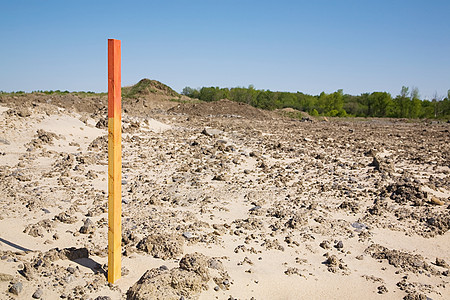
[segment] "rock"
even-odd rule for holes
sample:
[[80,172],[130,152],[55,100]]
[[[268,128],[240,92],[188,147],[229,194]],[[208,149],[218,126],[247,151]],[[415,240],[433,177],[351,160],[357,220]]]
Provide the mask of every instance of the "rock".
[[229,179],[229,177],[227,175],[223,174],[219,174],[215,175],[212,179],[212,180],[217,181],[228,181]]
[[208,267],[209,265],[207,257],[200,253],[196,252],[191,254],[187,254],[181,259],[179,264],[181,269],[194,272],[200,275],[205,281],[209,281],[209,276]]
[[108,128],[108,120],[105,116],[105,118],[101,118],[96,124],[95,127],[100,129],[104,129]]
[[209,128],[205,127],[202,132],[202,134],[212,137],[218,136],[224,133],[223,132],[223,131],[217,129]]
[[257,158],[261,156],[261,153],[257,151],[251,151],[249,154],[250,157],[255,157]]
[[181,235],[184,235],[182,236],[189,240],[189,238],[190,240],[193,236],[191,232],[185,232]]
[[94,299],[96,300],[112,300],[111,297],[107,296],[99,296]]
[[449,266],[445,260],[444,259],[436,258],[435,264],[438,266],[446,268],[449,268]]
[[354,228],[355,228],[355,231],[360,232],[368,228],[365,224],[357,222],[355,222],[350,225]]
[[170,269],[166,266],[164,265],[162,265],[158,268],[162,271],[168,270]]
[[420,293],[412,292],[408,292],[408,293],[404,298],[403,296],[403,300],[431,300],[431,298],[429,298],[425,295]]
[[32,297],[35,299],[39,299],[41,298],[43,294],[43,290],[40,288],[39,288],[33,293]]
[[20,272],[26,279],[30,281],[34,279],[35,275],[35,271],[34,269],[29,262],[25,262],[23,265],[23,269]]
[[319,245],[320,247],[324,249],[328,249],[330,248],[329,241],[325,240],[326,241],[322,241]]
[[44,237],[44,234],[45,232],[43,228],[37,224],[33,224],[33,225],[30,224],[24,229],[24,233],[26,233],[31,236],[34,237]]
[[286,271],[284,271],[285,274],[289,276],[290,275],[297,275],[301,276],[301,273],[299,269],[295,267],[288,267]]
[[126,276],[130,273],[129,269],[125,268],[127,267],[122,267],[121,270],[121,276]]
[[327,260],[325,262],[325,264],[329,267],[326,269],[330,272],[335,273],[339,270],[343,271],[345,275],[346,274],[349,274],[348,268],[346,264],[345,265],[341,258],[340,260],[337,256],[333,255],[330,256],[327,252],[325,255],[327,258]]
[[424,201],[426,201],[428,194],[422,190],[422,185],[418,181],[413,181],[409,178],[405,177],[387,186],[381,195],[388,197],[394,201],[399,204],[405,204],[411,202],[416,206],[422,205]]
[[94,233],[95,229],[96,229],[95,226],[94,222],[89,218],[88,218],[84,221],[84,225],[80,228],[79,232],[83,234],[89,234]]
[[287,221],[286,226],[292,229],[297,229],[301,227],[301,226],[306,224],[308,222],[302,216],[298,215],[295,215]]
[[343,243],[344,242],[340,241],[335,244],[335,248],[340,249],[341,249],[345,246],[343,246]]
[[384,294],[388,292],[388,289],[383,285],[377,287],[379,295],[380,294]]
[[74,216],[69,215],[67,212],[61,212],[61,213],[55,216],[54,219],[60,221],[60,222],[68,224],[72,224],[76,222],[77,220],[78,219]]
[[23,107],[19,107],[15,109],[9,109],[6,113],[9,115],[15,115],[21,117],[27,117],[31,116],[31,113],[28,108]]
[[0,282],[9,281],[10,281],[14,279],[14,276],[10,275],[11,274],[0,273]]
[[122,244],[124,245],[135,244],[138,240],[138,239],[134,233],[130,231],[125,231],[123,232],[122,233]]
[[222,262],[220,260],[212,258],[208,262],[209,265],[208,266],[209,268],[219,270],[223,270],[224,268]]
[[54,133],[45,131],[41,129],[38,129],[36,135],[38,140],[45,144],[53,144],[53,139],[58,139],[58,135],[57,135]]
[[327,264],[330,266],[337,266],[339,264],[339,260],[338,259],[335,255],[332,255],[327,258],[326,263]]
[[357,213],[359,209],[359,206],[357,202],[348,200],[344,200],[339,206],[340,209],[343,209],[352,211],[353,213]]
[[169,258],[175,258],[183,253],[183,246],[184,242],[182,238],[178,236],[166,234],[160,233],[162,234],[152,234],[148,236],[143,239],[137,244],[137,248],[150,254],[156,258],[168,259]]
[[248,210],[251,212],[254,211],[261,209],[261,206],[257,205]]
[[[58,252],[55,260],[58,259],[65,259],[74,260],[84,258],[88,258],[89,256],[89,252],[87,248],[78,248],[73,247],[69,248],[66,248]],[[50,250],[51,251],[54,249]]]
[[365,154],[372,156],[373,158],[372,162],[368,166],[372,166],[377,170],[381,172],[387,172],[389,173],[394,171],[394,166],[393,168],[392,162],[387,159],[380,156],[379,154],[372,150]]
[[15,283],[10,287],[9,292],[15,295],[19,295],[22,292],[23,288],[23,284],[20,282],[16,282],[18,283]]

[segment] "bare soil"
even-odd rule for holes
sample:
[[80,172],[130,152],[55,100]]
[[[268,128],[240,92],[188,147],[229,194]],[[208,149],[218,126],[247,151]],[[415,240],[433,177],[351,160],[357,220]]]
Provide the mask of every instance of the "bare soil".
[[107,162],[106,97],[92,96],[30,94],[0,97],[0,299],[30,299],[34,294],[44,299],[163,299],[326,299],[335,298],[358,299],[379,299],[381,294],[390,299],[449,299],[450,225],[450,124],[440,122],[375,119],[298,120],[226,100],[210,103],[181,103],[169,100],[174,95],[152,92],[124,101],[123,124],[122,227],[122,278],[112,285],[107,283]]

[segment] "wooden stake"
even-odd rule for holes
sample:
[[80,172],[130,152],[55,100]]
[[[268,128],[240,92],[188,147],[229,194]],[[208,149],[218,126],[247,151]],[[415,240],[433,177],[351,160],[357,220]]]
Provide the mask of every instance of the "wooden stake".
[[121,277],[121,181],[121,40],[108,39],[108,282],[113,283]]

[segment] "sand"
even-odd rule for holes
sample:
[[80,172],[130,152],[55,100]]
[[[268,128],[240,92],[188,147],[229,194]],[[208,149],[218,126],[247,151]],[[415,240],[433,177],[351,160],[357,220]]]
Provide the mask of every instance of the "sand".
[[[2,99],[0,107],[0,299],[30,299],[39,288],[43,299],[151,299],[407,299],[450,299],[448,265],[450,261],[450,168],[450,124],[440,122],[369,119],[296,120],[230,102],[162,105],[141,115],[130,108],[123,116],[123,215],[123,276],[113,285],[107,283],[107,134],[104,121],[105,108],[87,104],[89,109],[76,109],[69,105],[23,102],[29,113],[19,113],[13,101]],[[16,295],[13,287],[21,282],[22,290]]]

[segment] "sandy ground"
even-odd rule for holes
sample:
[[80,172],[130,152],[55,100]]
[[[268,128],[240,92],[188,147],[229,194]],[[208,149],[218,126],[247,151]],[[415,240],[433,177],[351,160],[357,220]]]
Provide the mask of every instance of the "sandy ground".
[[293,120],[226,101],[213,104],[179,105],[167,110],[158,109],[143,117],[135,113],[123,115],[123,161],[122,200],[123,244],[122,277],[113,285],[107,283],[107,131],[103,110],[80,111],[47,103],[38,103],[20,108],[10,103],[0,103],[0,299],[9,299],[165,299],[427,299],[449,299],[450,228],[450,124],[435,122],[407,122],[399,120]]

